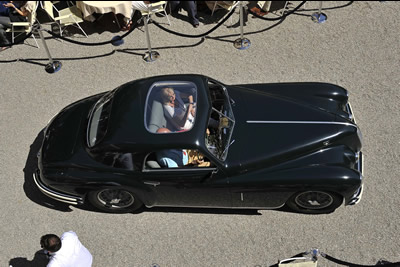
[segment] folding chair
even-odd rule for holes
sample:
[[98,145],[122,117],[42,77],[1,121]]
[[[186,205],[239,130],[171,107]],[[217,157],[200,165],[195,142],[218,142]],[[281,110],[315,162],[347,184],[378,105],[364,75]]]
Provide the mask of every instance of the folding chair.
[[228,12],[232,10],[239,2],[240,1],[214,1],[214,5],[213,7],[211,16],[213,16],[214,11],[219,7],[227,10]]
[[[224,9],[228,11],[228,12],[230,11],[238,5],[240,1],[214,1],[214,5],[212,11],[211,16],[213,16],[214,11],[219,7]],[[231,25],[233,24],[232,21],[232,17],[231,15],[230,20]]]
[[147,16],[147,20],[149,20],[151,14],[160,13],[164,13],[164,16],[167,17],[168,23],[170,26],[171,24],[168,15],[166,11],[166,7],[167,3],[166,1],[160,1],[149,4],[148,5],[148,10],[145,10],[141,11],[142,17]]
[[[51,1],[42,1],[42,7],[47,13],[50,17],[50,18],[56,22],[60,29],[60,36],[62,36],[63,29],[61,28],[71,25],[76,25],[76,27],[80,29],[85,36],[88,37],[84,30],[83,31],[82,27],[78,24],[83,22],[85,20],[83,20],[81,12],[75,5],[69,6],[66,8],[59,10],[55,7]],[[54,16],[54,10],[56,10],[58,14],[58,16]]]
[[[12,43],[14,43],[15,38],[19,36],[24,33],[29,33],[32,31],[34,23],[36,22],[36,12],[38,7],[37,2],[36,0],[35,2],[35,7],[28,17],[28,18],[27,22],[11,22],[11,28],[7,28],[5,32],[11,32],[12,36]],[[37,41],[34,35],[32,33],[32,36],[36,44],[36,47],[39,48]],[[15,37],[15,33],[20,33],[16,36]]]

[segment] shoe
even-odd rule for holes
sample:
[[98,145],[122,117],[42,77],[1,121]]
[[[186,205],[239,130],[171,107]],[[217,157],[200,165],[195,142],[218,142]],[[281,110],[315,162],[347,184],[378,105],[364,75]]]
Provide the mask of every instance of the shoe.
[[195,28],[198,28],[199,26],[198,22],[197,24],[193,24],[194,29]]
[[121,30],[124,31],[129,31],[131,28],[133,23],[131,19],[127,24],[121,27]]
[[259,16],[264,16],[268,14],[268,12],[266,12],[257,7],[254,7],[249,10],[253,13],[254,13]]

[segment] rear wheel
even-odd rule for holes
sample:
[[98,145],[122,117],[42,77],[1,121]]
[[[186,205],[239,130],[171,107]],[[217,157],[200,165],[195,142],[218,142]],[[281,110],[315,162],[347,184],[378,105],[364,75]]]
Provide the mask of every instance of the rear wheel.
[[343,201],[343,197],[337,194],[332,192],[322,191],[302,191],[304,192],[299,192],[295,194],[288,200],[286,204],[292,209],[298,212],[312,214],[317,214],[328,213],[332,212],[341,205]]
[[106,188],[108,189],[103,189],[95,191],[89,192],[88,199],[93,206],[99,209],[107,212],[120,213],[132,212],[140,208],[143,204],[133,193],[127,190],[120,188]]

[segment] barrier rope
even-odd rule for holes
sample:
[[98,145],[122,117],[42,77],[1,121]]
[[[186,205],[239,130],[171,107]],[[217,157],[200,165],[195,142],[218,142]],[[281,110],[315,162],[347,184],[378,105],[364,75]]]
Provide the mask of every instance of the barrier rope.
[[[51,31],[52,30],[42,29],[54,37],[65,41],[79,45],[90,46],[98,46],[110,44],[119,41],[123,39],[131,33],[132,33],[134,29],[138,27],[138,23],[139,22],[135,21],[130,30],[126,33],[121,36],[117,36],[114,40],[104,41],[105,42],[90,43],[78,41],[64,37]],[[208,31],[202,34],[194,35],[186,34],[177,32],[166,28],[158,23],[157,21],[151,20],[157,27],[167,32],[181,37],[194,38],[199,38],[204,37],[215,31],[217,29],[231,17],[235,11],[236,5],[218,24]],[[297,7],[285,14],[279,17],[275,18],[267,18],[260,16],[256,14],[250,10],[248,10],[249,13],[258,18],[263,20],[272,21],[283,20],[288,16],[292,14],[302,7],[306,2],[305,0],[297,6]],[[37,29],[35,27],[31,32],[26,35],[23,39],[18,42],[14,42],[9,44],[3,46],[12,46],[16,44],[19,44],[23,42],[33,34],[33,31]]]
[[204,37],[208,35],[214,31],[222,25],[228,19],[232,16],[236,8],[235,6],[225,17],[225,18],[221,20],[218,24],[208,31],[202,34],[196,35],[192,35],[180,33],[179,32],[173,31],[162,26],[157,22],[153,20],[152,21],[156,26],[165,31],[172,34],[182,37],[193,38],[197,38]]
[[[333,257],[326,254],[322,255],[320,256],[322,256],[328,260],[340,265],[343,265],[351,267],[369,267],[378,266],[376,265],[364,265],[356,264],[352,263],[337,259]],[[384,263],[379,265],[379,266],[392,267],[397,267],[399,266],[399,262],[395,263]]]
[[307,2],[305,1],[304,1],[297,6],[297,7],[285,14],[279,17],[275,18],[267,18],[260,16],[253,12],[249,9],[248,12],[254,16],[260,19],[268,21],[275,21],[280,20],[287,17],[295,12]]
[[68,42],[80,45],[89,46],[98,46],[110,44],[121,40],[130,34],[136,28],[138,23],[137,24],[137,20],[133,25],[132,23],[131,29],[127,32],[121,36],[116,36],[118,37],[114,40],[104,41],[105,42],[92,43],[82,42],[70,39],[59,35],[49,30],[45,29],[42,29],[47,32],[54,37],[61,39]]

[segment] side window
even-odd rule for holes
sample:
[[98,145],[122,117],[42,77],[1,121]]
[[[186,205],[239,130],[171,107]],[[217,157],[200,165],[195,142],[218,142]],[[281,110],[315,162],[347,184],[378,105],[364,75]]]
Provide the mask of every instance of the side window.
[[142,158],[139,154],[131,153],[108,152],[104,153],[100,153],[92,154],[92,157],[98,162],[111,167],[128,170],[137,170],[141,169],[141,166]]
[[211,161],[200,152],[195,149],[166,149],[150,153],[146,158],[145,167],[147,169],[172,168],[180,169],[195,168],[201,168],[214,167]]

